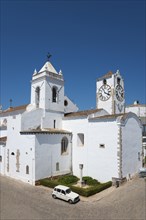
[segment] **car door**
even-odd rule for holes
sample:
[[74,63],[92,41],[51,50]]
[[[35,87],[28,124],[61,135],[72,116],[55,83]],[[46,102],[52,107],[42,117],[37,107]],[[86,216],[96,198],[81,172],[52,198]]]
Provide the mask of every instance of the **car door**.
[[61,199],[62,199],[66,201],[67,201],[66,192],[63,190],[61,190]]
[[57,198],[61,198],[61,189],[58,189],[57,187],[56,192],[56,196]]

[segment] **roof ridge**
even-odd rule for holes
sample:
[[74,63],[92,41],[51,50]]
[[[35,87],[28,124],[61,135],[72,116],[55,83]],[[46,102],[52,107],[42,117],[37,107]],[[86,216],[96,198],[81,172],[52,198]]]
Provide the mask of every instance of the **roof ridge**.
[[16,107],[10,107],[7,109],[1,112],[0,113],[0,114],[4,113],[11,112],[19,110],[26,109],[26,108],[28,104],[24,104],[26,105],[14,106]]
[[79,111],[70,113],[66,113],[65,115],[66,117],[73,116],[86,116],[93,113],[103,110],[102,108],[100,109],[92,109]]
[[98,81],[103,79],[110,78],[114,73],[111,71],[109,71],[101,77],[97,79]]

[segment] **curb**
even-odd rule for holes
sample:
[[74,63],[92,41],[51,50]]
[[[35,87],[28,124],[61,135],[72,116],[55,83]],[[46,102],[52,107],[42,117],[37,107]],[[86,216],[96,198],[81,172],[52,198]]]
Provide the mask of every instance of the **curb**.
[[91,202],[98,201],[102,199],[107,196],[115,190],[116,190],[115,186],[113,186],[109,187],[109,188],[102,191],[96,194],[89,197],[80,196],[80,200],[84,202]]

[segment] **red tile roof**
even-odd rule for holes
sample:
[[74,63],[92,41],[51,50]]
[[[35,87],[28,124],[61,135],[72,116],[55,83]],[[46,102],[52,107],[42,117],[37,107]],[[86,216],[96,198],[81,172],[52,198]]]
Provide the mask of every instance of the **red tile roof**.
[[104,79],[110,78],[113,74],[113,73],[114,72],[110,71],[101,77],[96,80],[98,81]]
[[48,128],[44,128],[46,129],[34,129],[30,130],[22,131],[19,133],[23,135],[24,134],[71,134],[71,132],[66,130],[58,129]]
[[66,112],[65,117],[74,117],[87,116],[89,115],[100,111],[104,109],[91,109],[92,110],[77,111],[79,112],[67,113]]
[[28,104],[26,105],[19,106],[13,107],[11,107],[1,112],[0,111],[1,115],[3,113],[7,113],[16,111],[21,110],[25,110]]

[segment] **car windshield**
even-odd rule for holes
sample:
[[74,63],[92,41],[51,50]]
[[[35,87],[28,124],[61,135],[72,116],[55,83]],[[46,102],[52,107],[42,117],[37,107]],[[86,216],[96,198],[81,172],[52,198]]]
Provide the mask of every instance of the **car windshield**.
[[70,188],[66,190],[67,195],[68,194],[72,191],[71,190]]

